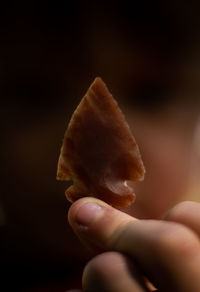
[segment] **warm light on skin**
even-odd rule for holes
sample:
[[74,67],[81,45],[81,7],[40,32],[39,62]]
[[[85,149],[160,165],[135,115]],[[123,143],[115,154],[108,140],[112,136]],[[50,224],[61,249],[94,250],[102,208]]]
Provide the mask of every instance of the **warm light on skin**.
[[191,166],[191,160],[197,161],[193,141],[197,127],[197,114],[195,110],[186,114],[186,108],[173,107],[154,115],[145,115],[135,112],[131,109],[128,113],[127,117],[138,143],[146,169],[146,175],[143,182],[139,184],[134,184],[134,188],[136,195],[135,203],[127,211],[128,213],[139,218],[161,218],[165,213],[169,209],[179,202],[186,200],[192,200],[199,201],[198,190],[200,188],[199,184],[197,167]]

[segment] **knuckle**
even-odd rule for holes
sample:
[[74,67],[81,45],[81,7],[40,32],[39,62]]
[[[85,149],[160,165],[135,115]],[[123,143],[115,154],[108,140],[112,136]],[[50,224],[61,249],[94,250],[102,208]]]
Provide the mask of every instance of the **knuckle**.
[[93,291],[93,290],[95,286],[95,282],[97,284],[99,281],[99,268],[96,259],[92,259],[85,267],[83,273],[82,280],[82,284],[84,291]]
[[194,207],[194,206],[199,205],[199,209],[200,208],[200,204],[196,202],[188,201],[184,201],[180,203],[179,203],[176,205],[171,209],[168,212],[165,216],[164,219],[168,221],[181,221],[187,214],[191,212]]
[[106,252],[104,253],[99,255],[92,259],[86,266],[83,272],[83,279],[82,277],[83,284],[83,288],[87,291],[92,291],[92,287],[97,287],[97,286],[102,288],[103,283],[107,281],[106,280],[109,276],[109,275],[113,273],[115,268],[115,262],[119,262],[121,258],[120,254],[116,252]]
[[199,252],[200,248],[200,244],[198,238],[194,232],[188,228],[183,225],[176,223],[170,223],[166,225],[165,226],[157,237],[158,239],[156,243],[155,247],[160,255],[169,255],[177,257],[191,257],[195,255]]

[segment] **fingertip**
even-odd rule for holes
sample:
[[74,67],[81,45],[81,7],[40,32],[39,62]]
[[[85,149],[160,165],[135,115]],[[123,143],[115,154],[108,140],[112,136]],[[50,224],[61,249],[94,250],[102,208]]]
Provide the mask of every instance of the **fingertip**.
[[87,226],[91,221],[92,219],[106,208],[113,208],[101,200],[91,197],[84,197],[74,202],[71,206],[68,211],[68,219],[69,223],[73,228],[74,224],[85,225]]
[[114,243],[115,239],[115,235],[118,234],[124,225],[128,224],[129,222],[137,220],[129,215],[112,207],[104,202],[98,199],[90,197],[86,197],[75,201],[71,207],[70,207],[68,215],[69,223],[77,236],[81,239],[80,240],[91,246],[96,246],[99,248],[103,248],[103,250],[107,250],[111,248]]

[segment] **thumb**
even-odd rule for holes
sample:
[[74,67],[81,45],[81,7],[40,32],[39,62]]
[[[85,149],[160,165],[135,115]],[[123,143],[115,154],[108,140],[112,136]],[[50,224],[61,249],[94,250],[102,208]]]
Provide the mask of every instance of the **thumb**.
[[113,249],[113,245],[115,244],[116,237],[127,223],[136,221],[138,220],[112,207],[104,202],[92,197],[87,197],[78,200],[73,204],[69,210],[68,217],[69,222],[72,228],[77,235],[86,245],[95,249],[96,247],[104,250],[108,250]]
[[138,220],[118,210],[95,198],[87,197],[74,202],[69,211],[69,222],[75,232],[87,245],[99,247],[100,249],[109,250],[125,253],[132,258],[145,276],[159,289],[165,291],[200,291],[200,282],[199,278],[200,262],[200,242],[198,236],[191,230],[185,226],[177,223],[158,220]]

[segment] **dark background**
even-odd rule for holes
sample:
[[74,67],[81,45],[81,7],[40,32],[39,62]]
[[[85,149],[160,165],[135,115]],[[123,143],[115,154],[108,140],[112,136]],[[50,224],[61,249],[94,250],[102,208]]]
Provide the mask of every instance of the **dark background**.
[[173,93],[178,89],[191,94],[181,94],[181,102],[198,104],[199,84],[199,8],[198,1],[177,1],[122,1],[9,1],[0,3],[0,89],[1,105],[0,109],[1,123],[1,144],[2,164],[0,204],[1,276],[4,281],[0,281],[2,291],[10,291],[11,287],[18,291],[64,291],[68,288],[80,287],[80,276],[83,267],[88,258],[87,252],[79,243],[68,226],[67,219],[67,210],[69,205],[64,196],[66,184],[55,181],[57,162],[62,139],[67,123],[74,109],[92,81],[97,76],[101,76],[107,84],[113,94],[117,96],[126,107],[133,107],[140,112],[157,114],[167,104],[180,102],[180,97],[174,98]]

